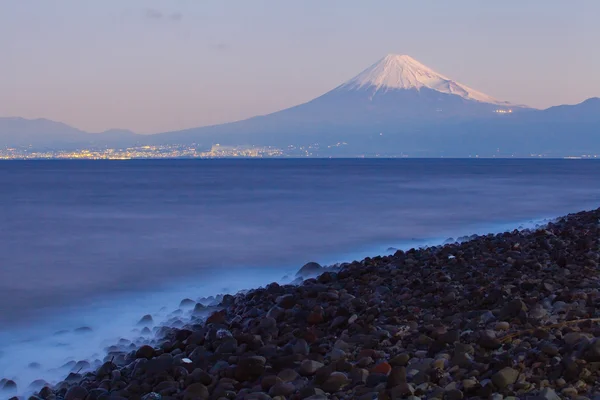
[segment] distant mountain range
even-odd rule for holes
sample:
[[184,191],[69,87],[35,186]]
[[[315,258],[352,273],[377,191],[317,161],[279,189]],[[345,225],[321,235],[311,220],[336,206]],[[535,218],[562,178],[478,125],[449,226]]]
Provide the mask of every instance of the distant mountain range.
[[56,149],[86,146],[110,146],[116,143],[133,144],[144,137],[128,130],[118,129],[113,129],[98,133],[89,133],[62,123],[43,118],[35,119],[28,119],[17,117],[0,117],[0,146],[9,147],[18,147],[31,146],[37,148],[51,148]]
[[84,132],[60,123],[42,119],[0,118],[0,146],[27,146],[59,149],[63,148],[182,144],[208,148],[217,143],[228,146],[253,145],[285,148],[311,145],[315,156],[357,156],[361,155],[398,156],[502,156],[540,154],[551,156],[563,156],[600,153],[600,98],[592,98],[576,105],[563,105],[540,110],[499,100],[446,77],[406,55],[388,55],[347,82],[309,102],[274,113],[231,123],[149,135],[137,135],[129,131],[114,130],[93,134]]

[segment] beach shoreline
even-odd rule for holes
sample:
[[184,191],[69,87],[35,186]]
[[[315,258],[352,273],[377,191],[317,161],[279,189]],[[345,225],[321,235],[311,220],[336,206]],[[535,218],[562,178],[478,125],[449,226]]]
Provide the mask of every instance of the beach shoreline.
[[[566,329],[579,329],[578,325],[561,318],[568,314],[554,313],[551,297],[575,290],[588,301],[597,297],[598,229],[599,210],[567,215],[538,229],[480,236],[466,242],[448,244],[375,257],[327,269],[313,268],[301,284],[282,286],[275,283],[237,295],[226,295],[208,307],[196,306],[196,317],[187,326],[163,327],[151,347],[129,345],[129,353],[115,347],[113,356],[93,373],[72,373],[66,381],[40,391],[39,398],[77,398],[85,392],[85,398],[141,398],[149,393],[159,393],[162,398],[397,398],[410,395],[432,398],[440,394],[457,398],[494,394],[537,395],[548,387],[557,395],[584,394],[591,376],[571,382],[558,372],[557,384],[533,380],[535,368],[522,363],[525,352],[500,369],[502,351],[510,355],[510,345],[530,336],[547,344],[546,350],[529,345],[542,355],[565,349],[561,332],[550,339],[519,334],[515,340],[506,338],[525,327],[533,331],[548,322],[557,324],[568,322]],[[588,286],[572,288],[570,282],[563,285],[536,263],[511,257],[512,265],[507,264],[506,251],[517,254],[533,246],[536,252],[527,255],[544,258],[549,268],[557,267],[566,254],[583,257],[583,265],[567,264],[561,266],[579,277]],[[500,294],[478,288],[467,289],[474,279],[493,278],[509,282],[509,293]],[[560,249],[535,247],[541,237],[549,243],[562,235],[573,238]],[[475,294],[482,296],[501,296],[484,313],[480,303],[474,304]],[[595,323],[590,323],[579,339],[587,338],[589,347],[594,347]],[[473,260],[463,255],[465,251],[488,255],[476,266],[469,263]],[[502,318],[501,299],[506,307],[522,307],[510,318]],[[504,386],[500,383],[501,373],[516,377]],[[523,269],[531,274],[512,278],[505,268],[515,273]],[[461,353],[467,361],[457,360],[457,346],[467,352]],[[587,315],[574,315],[588,321],[596,315]],[[447,313],[447,308],[456,311],[453,320]],[[190,387],[203,394],[190,396]],[[532,320],[530,309],[542,317]],[[482,327],[480,318],[489,318]],[[470,322],[475,329],[464,329]],[[257,368],[262,372],[257,375],[251,372]],[[433,371],[440,376],[432,380]],[[579,242],[589,244],[587,250]]]

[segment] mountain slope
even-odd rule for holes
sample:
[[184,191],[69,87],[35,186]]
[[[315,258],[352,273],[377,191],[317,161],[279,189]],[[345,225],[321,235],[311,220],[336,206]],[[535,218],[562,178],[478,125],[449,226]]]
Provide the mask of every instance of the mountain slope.
[[215,126],[190,129],[158,135],[153,140],[158,143],[190,142],[205,143],[289,145],[314,141],[325,136],[337,136],[337,131],[361,133],[366,134],[376,132],[401,133],[412,126],[439,120],[453,121],[476,118],[494,118],[496,110],[511,111],[527,110],[527,108],[496,99],[450,79],[434,71],[408,56],[388,55],[355,77],[312,101],[274,113],[241,121]]
[[17,117],[0,117],[0,146],[19,147],[24,147],[71,148],[81,146],[103,146],[117,144],[125,144],[134,143],[139,136],[134,133],[126,130],[111,130],[100,133],[89,133],[62,123],[42,118],[36,119],[28,119]]

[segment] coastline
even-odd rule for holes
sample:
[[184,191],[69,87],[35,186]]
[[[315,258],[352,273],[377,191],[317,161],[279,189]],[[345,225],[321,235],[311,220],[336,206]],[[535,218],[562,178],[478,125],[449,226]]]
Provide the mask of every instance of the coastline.
[[[328,271],[297,286],[273,284],[233,296],[227,294],[215,310],[205,309],[206,323],[197,320],[185,327],[162,329],[163,340],[130,351],[104,363],[96,372],[72,376],[65,382],[39,392],[40,398],[106,398],[110,397],[139,398],[153,391],[163,398],[329,398],[398,398],[406,396],[462,398],[466,396],[515,395],[568,396],[585,394],[597,388],[590,384],[599,368],[591,370],[585,364],[596,363],[595,339],[600,333],[593,320],[596,315],[599,210],[568,215],[537,230],[480,236],[471,241],[368,258],[345,266],[336,272]],[[561,272],[569,271],[564,280],[557,280]],[[541,372],[554,380],[539,379]]]
[[[0,332],[1,348],[0,367],[3,371],[0,378],[15,379],[20,395],[29,394],[40,388],[40,384],[61,382],[70,372],[86,373],[98,368],[116,343],[128,341],[138,346],[149,343],[156,344],[155,332],[163,325],[182,326],[190,322],[190,310],[178,306],[182,298],[198,299],[198,294],[204,297],[204,304],[208,306],[215,298],[220,299],[223,295],[263,287],[272,282],[282,285],[292,283],[299,266],[288,266],[284,268],[258,269],[240,268],[224,271],[216,271],[208,281],[202,276],[174,282],[169,286],[156,288],[149,292],[135,292],[128,295],[99,299],[89,304],[47,311],[43,319],[38,318],[18,327]],[[334,265],[353,260],[361,260],[369,256],[389,256],[398,249],[406,250],[431,246],[440,246],[449,241],[447,232],[441,232],[438,236],[425,239],[415,239],[376,245],[368,245],[351,252],[343,252],[335,256],[319,257],[319,262],[325,265]],[[490,232],[499,233],[516,227],[530,229],[543,225],[554,219],[549,217],[538,218],[489,225],[473,225],[460,230],[456,240],[465,240],[471,236]],[[141,334],[141,330],[136,324],[141,317],[147,314],[154,316],[151,331]],[[248,276],[247,270],[257,271]],[[73,366],[85,365],[82,370]],[[35,324],[36,329],[32,332],[31,325]],[[123,348],[126,352],[132,348]]]

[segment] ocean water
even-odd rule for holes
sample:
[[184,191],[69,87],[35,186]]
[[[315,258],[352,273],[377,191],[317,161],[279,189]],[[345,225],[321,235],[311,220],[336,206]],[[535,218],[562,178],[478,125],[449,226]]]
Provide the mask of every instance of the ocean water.
[[[287,160],[28,161],[0,162],[0,377],[16,379],[21,393],[37,377],[53,382],[67,375],[69,367],[58,368],[69,361],[102,360],[104,348],[120,338],[140,337],[134,325],[143,314],[152,314],[157,321],[165,320],[184,297],[198,298],[291,279],[298,268],[308,261],[333,263],[391,251],[389,247],[406,248],[443,242],[446,238],[533,225],[545,219],[600,206],[600,161],[590,160],[371,159]],[[82,334],[73,330],[82,327],[91,328]]]

